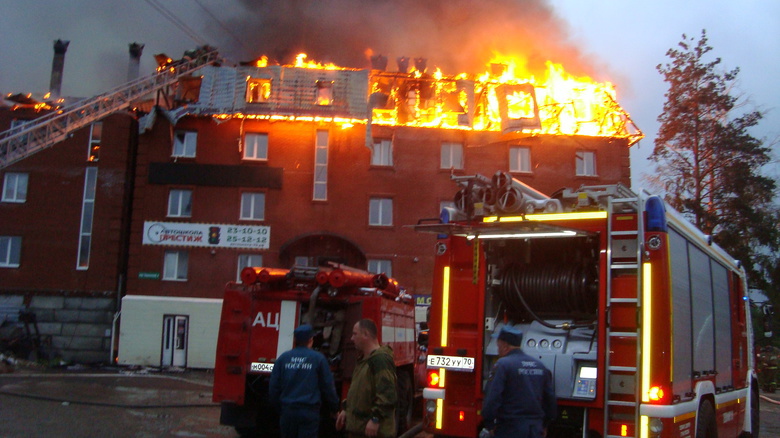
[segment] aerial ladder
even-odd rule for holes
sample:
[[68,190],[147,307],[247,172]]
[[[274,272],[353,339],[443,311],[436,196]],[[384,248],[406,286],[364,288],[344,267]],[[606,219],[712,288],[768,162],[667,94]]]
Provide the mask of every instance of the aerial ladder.
[[105,93],[81,101],[72,106],[59,109],[16,128],[0,133],[0,170],[35,153],[52,146],[64,140],[75,131],[107,116],[123,109],[132,103],[147,95],[164,89],[176,83],[179,79],[196,71],[205,66],[219,62],[218,52],[211,47],[205,46],[193,52],[188,52],[183,59],[175,61],[169,60],[158,68],[156,73],[124,84]]

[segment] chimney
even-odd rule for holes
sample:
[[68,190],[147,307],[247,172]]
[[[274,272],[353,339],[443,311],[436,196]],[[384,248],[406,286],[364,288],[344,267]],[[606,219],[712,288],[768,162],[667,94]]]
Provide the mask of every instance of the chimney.
[[127,81],[129,82],[134,80],[139,77],[140,64],[140,60],[144,46],[145,45],[134,42],[129,44],[129,61],[127,75]]
[[69,45],[69,41],[57,40],[54,43],[54,54],[50,84],[50,89],[51,97],[55,99],[60,97],[63,75],[65,54]]
[[403,56],[396,59],[398,67],[398,72],[403,73],[408,73],[409,63],[409,58],[407,57]]
[[377,70],[385,71],[387,67],[388,61],[387,57],[380,54],[378,55],[371,56],[370,60],[371,60],[372,69]]

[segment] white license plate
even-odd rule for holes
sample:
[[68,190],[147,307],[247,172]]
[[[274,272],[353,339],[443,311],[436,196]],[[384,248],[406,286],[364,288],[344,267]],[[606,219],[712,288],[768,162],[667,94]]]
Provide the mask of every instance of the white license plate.
[[440,368],[465,371],[473,371],[475,364],[475,358],[471,357],[450,356],[436,355],[429,355],[427,358],[427,368]]
[[274,365],[273,363],[263,363],[253,362],[252,364],[251,362],[250,372],[271,373],[273,369]]

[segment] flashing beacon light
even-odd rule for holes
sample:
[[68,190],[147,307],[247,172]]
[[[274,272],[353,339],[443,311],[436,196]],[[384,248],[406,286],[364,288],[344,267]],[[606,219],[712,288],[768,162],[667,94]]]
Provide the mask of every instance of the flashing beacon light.
[[428,373],[427,379],[428,387],[438,387],[440,383],[440,376],[438,370],[434,369],[435,370],[429,370]]
[[647,231],[666,232],[667,230],[667,225],[665,211],[665,205],[662,199],[659,196],[655,195],[648,198],[645,202],[645,208],[647,215]]
[[658,386],[654,386],[650,388],[649,392],[648,397],[650,401],[660,401],[662,400],[664,396],[664,392],[662,388]]

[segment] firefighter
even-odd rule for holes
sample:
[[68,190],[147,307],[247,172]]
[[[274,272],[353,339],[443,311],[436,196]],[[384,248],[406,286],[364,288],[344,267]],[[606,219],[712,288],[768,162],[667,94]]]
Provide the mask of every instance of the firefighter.
[[304,324],[294,330],[294,348],[280,355],[274,365],[269,384],[269,397],[273,405],[280,408],[280,432],[282,438],[306,438],[317,437],[320,421],[321,405],[324,403],[329,412],[335,413],[339,406],[339,399],[335,388],[334,379],[327,360],[323,354],[312,349],[314,332],[310,325]]
[[517,438],[540,438],[546,436],[546,426],[558,414],[551,372],[538,360],[521,351],[522,331],[510,326],[504,326],[497,335],[497,341],[500,358],[491,371],[482,408],[484,427],[481,437],[488,435],[498,438],[512,437]]
[[350,438],[369,437],[391,438],[396,436],[395,407],[397,401],[396,380],[396,373],[392,349],[388,346],[380,346],[377,337],[377,327],[371,319],[362,319],[355,324],[351,338],[359,354],[359,358],[354,370],[344,409],[337,416],[336,427],[339,431],[345,427]]

